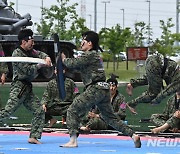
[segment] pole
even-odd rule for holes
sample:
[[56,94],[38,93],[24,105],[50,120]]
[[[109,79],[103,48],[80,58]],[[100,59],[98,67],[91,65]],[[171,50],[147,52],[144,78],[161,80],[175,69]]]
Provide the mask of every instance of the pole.
[[125,18],[124,13],[124,9],[119,9],[123,11],[123,30],[125,26]]
[[94,3],[94,30],[96,33],[97,29],[97,0],[95,0]]
[[148,45],[150,45],[150,2],[152,1],[149,0],[145,1],[149,3],[149,15],[148,28]]
[[42,6],[41,11],[41,20],[43,20],[43,11],[44,5],[43,0],[41,0],[41,8]]
[[[180,0],[176,0],[176,33],[179,34],[179,18],[180,6],[179,8],[180,4]],[[179,46],[179,41],[176,41],[176,45]]]
[[104,24],[104,28],[106,28],[106,3],[110,3],[110,1],[103,1],[101,2],[105,4],[105,19]]
[[18,12],[18,0],[16,0],[16,12]]
[[90,31],[91,29],[92,19],[92,15],[90,14],[87,15],[90,17]]

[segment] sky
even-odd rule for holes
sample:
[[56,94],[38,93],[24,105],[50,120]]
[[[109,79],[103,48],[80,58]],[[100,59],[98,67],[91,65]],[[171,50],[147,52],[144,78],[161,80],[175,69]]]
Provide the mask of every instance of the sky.
[[[160,20],[164,20],[166,22],[168,18],[172,18],[173,23],[176,25],[176,4],[176,0],[149,0],[150,3],[145,0],[97,0],[97,32],[105,26],[105,1],[106,3],[106,28],[110,28],[119,23],[123,28],[123,11],[120,9],[124,9],[124,26],[133,29],[136,22],[145,22],[147,25],[149,22],[149,3],[150,5],[150,24],[153,31],[153,39],[157,38],[161,36],[162,32],[160,28]],[[16,11],[17,9],[19,14],[23,15],[27,13],[31,13],[33,23],[39,23],[41,18],[41,13],[42,1],[43,1],[43,6],[49,9],[51,5],[57,4],[57,0],[13,0],[8,0],[8,3],[13,2],[18,5],[13,6]],[[86,19],[86,26],[94,31],[94,0],[70,0],[69,4],[78,3],[77,10],[76,10],[80,17],[82,15],[81,6],[84,6],[84,10],[83,15]],[[176,31],[176,26],[171,29],[174,34]]]

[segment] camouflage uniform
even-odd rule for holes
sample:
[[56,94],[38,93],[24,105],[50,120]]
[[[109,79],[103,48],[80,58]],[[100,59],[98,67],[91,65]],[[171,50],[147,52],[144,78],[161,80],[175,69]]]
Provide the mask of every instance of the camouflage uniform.
[[[13,69],[13,79],[11,85],[10,91],[10,95],[6,105],[4,109],[0,111],[0,119],[7,118],[15,112],[18,108],[22,104],[30,111],[32,112],[34,116],[31,123],[32,127],[30,135],[30,138],[37,138],[35,139],[41,138],[41,136],[44,125],[45,114],[41,104],[40,101],[37,96],[33,94],[31,81],[37,77],[38,73],[38,69],[37,64],[27,63],[22,63],[18,62],[16,63],[12,63]],[[29,57],[29,56],[43,59],[48,56],[48,55],[42,52],[37,51],[33,50],[32,52],[28,51],[24,51],[20,46],[19,48],[15,49],[12,55],[12,57]]]
[[114,113],[112,106],[110,103],[110,96],[109,85],[104,81],[106,81],[105,74],[103,67],[103,63],[100,57],[96,51],[86,51],[81,57],[75,58],[66,58],[64,61],[65,66],[68,68],[80,71],[82,80],[85,86],[85,91],[75,98],[70,106],[67,111],[67,128],[68,126],[70,136],[73,134],[78,134],[80,130],[78,130],[80,122],[85,115],[89,112],[91,108],[95,105],[97,106],[102,116],[103,120],[114,128],[119,131],[121,131],[125,134],[132,136],[134,132],[134,131],[125,124],[124,124],[122,120],[118,120],[115,114]]
[[[125,120],[126,115],[125,110],[126,112],[126,107],[125,98],[122,94],[117,91],[116,90],[116,94],[113,98],[111,104],[113,108],[115,116],[116,115],[118,119],[119,120]],[[111,129],[111,127],[108,127],[108,126],[105,122],[101,117],[101,113],[100,116],[100,118],[91,118],[89,121],[86,125],[87,126],[91,129],[96,129],[94,130],[99,129],[97,130],[106,129]],[[94,112],[98,114],[100,112],[96,111]]]
[[[167,62],[165,65],[165,60],[163,56],[159,54],[157,55],[155,55],[149,56],[147,60],[146,61],[145,70],[146,68],[146,77],[145,75],[143,79],[133,80],[133,78],[130,82],[135,89],[136,86],[143,85],[148,85],[148,90],[142,94],[142,95],[135,99],[127,103],[132,107],[134,107],[139,103],[154,103],[152,104],[158,103],[167,96],[168,96],[180,90],[180,73],[178,64],[174,61],[166,58]],[[168,86],[163,89],[163,80],[166,82],[167,85]],[[167,63],[167,65],[166,69],[162,68],[166,65]]]
[[180,105],[178,103],[178,108],[175,104],[178,102],[176,101],[180,101],[180,100],[177,100],[176,94],[174,95],[168,99],[167,105],[166,106],[162,114],[153,114],[152,113],[151,120],[156,126],[161,126],[166,123],[168,123],[168,125],[172,128],[176,128],[180,129],[180,119],[179,119],[175,117],[173,117],[173,113],[174,114],[176,110],[180,109]]
[[[7,63],[2,63],[4,62],[0,63],[0,78],[4,72],[6,75],[8,71],[8,68]],[[0,43],[0,57],[4,57],[5,55],[2,47]],[[1,98],[0,101],[0,110],[2,107]]]
[[59,97],[59,93],[57,87],[57,83],[56,79],[51,79],[53,80],[49,81],[43,95],[42,100],[42,104],[45,104],[47,108],[47,112],[45,114],[45,120],[46,124],[51,118],[52,120],[52,115],[56,116],[63,115],[61,116],[66,117],[67,110],[69,106],[72,102],[75,97],[79,92],[79,91],[75,83],[72,79],[68,78],[66,78],[65,81],[65,86],[66,96],[64,101],[62,101]]

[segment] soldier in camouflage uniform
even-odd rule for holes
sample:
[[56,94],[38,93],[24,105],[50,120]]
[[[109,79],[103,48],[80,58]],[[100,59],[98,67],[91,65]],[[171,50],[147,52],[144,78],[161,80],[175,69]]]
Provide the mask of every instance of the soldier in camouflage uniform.
[[[107,80],[107,84],[108,83],[110,84],[111,102],[110,102],[113,108],[115,114],[119,120],[125,120],[126,114],[126,107],[125,98],[120,92],[119,94],[118,87],[118,82],[114,76],[113,76]],[[99,114],[99,110],[96,108],[91,112],[89,112],[88,116],[89,120],[85,127],[81,127],[81,130],[90,130],[92,129],[97,130],[101,130],[112,129],[112,127],[107,125],[106,122],[101,118],[101,114]]]
[[164,128],[162,126],[166,123],[168,124],[170,129],[174,132],[180,131],[180,120],[174,116],[174,113],[179,110],[180,110],[180,91],[178,92],[176,92],[176,94],[169,98],[166,106],[163,113],[161,114],[152,114],[151,119],[152,122],[157,126],[159,127],[154,129],[151,131],[157,133],[160,131],[165,131],[160,127]]
[[[160,103],[161,100],[170,95],[180,90],[180,76],[179,65],[174,61],[170,59],[166,58],[159,54],[155,55],[153,55],[148,57],[145,64],[146,74],[144,78],[136,80],[132,79],[128,85],[127,83],[127,90],[130,95],[132,94],[132,89],[138,86],[143,85],[148,85],[148,90],[142,94],[142,95],[135,99],[127,103],[128,105],[132,107],[132,111],[134,107],[135,108],[138,103],[149,103],[156,104]],[[167,86],[163,89],[163,80],[165,81]]]
[[[29,143],[38,144],[42,143],[37,140],[41,138],[41,136],[44,125],[45,114],[39,99],[33,94],[31,82],[36,78],[38,74],[38,70],[44,65],[40,64],[26,63],[19,62],[15,62],[17,63],[12,63],[13,69],[13,79],[11,85],[10,91],[10,95],[6,105],[4,109],[0,111],[0,119],[8,118],[9,116],[15,112],[18,108],[22,104],[30,111],[33,113],[34,117],[33,117],[31,126],[32,126],[30,134],[28,141]],[[34,50],[33,47],[34,44],[33,33],[30,29],[24,29],[19,32],[18,37],[20,46],[13,51],[12,57],[34,57],[44,59],[46,63],[45,66],[49,66],[51,65],[51,61],[50,57],[46,54],[42,52]]]
[[[8,72],[8,68],[7,64],[2,62],[1,64],[0,62],[0,71],[1,79],[0,77],[1,81],[2,86],[4,84],[6,79],[6,75]],[[4,57],[5,56],[1,43],[0,46],[0,57]],[[0,98],[0,110],[2,106],[1,100]]]
[[43,108],[45,111],[45,122],[46,124],[49,120],[50,122],[49,127],[52,127],[57,121],[56,119],[51,116],[59,116],[61,115],[65,121],[66,117],[67,110],[70,105],[73,101],[73,99],[77,96],[79,92],[78,88],[75,83],[72,79],[66,77],[65,80],[65,86],[66,96],[64,100],[65,101],[60,100],[57,86],[57,82],[56,79],[53,79],[49,81],[43,95],[42,100]]
[[84,116],[88,113],[93,106],[97,106],[102,116],[103,120],[117,130],[121,131],[125,134],[129,135],[133,140],[137,149],[141,147],[140,137],[130,128],[121,120],[118,120],[116,116],[110,103],[110,96],[109,85],[106,81],[105,73],[103,68],[103,64],[102,60],[97,52],[99,45],[98,46],[99,39],[98,34],[92,31],[88,31],[83,34],[83,39],[81,43],[81,48],[84,52],[81,57],[75,58],[66,58],[64,54],[62,54],[62,60],[64,64],[67,68],[77,70],[81,73],[81,77],[83,82],[85,86],[85,91],[75,98],[70,106],[67,111],[67,126],[69,131],[70,137],[70,141],[60,147],[78,147],[77,139],[79,132],[79,126],[80,122]]

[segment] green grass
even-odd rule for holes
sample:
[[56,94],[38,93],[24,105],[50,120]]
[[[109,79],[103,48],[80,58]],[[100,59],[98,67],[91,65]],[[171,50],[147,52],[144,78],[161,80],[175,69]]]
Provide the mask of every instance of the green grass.
[[133,78],[139,78],[137,77],[142,76],[141,74],[145,72],[143,67],[141,70],[141,73],[140,71],[138,72],[136,68],[136,62],[132,61],[129,61],[128,64],[128,71],[127,69],[127,65],[126,61],[121,61],[123,62],[119,62],[119,65],[117,69],[117,64],[116,62],[115,69],[114,71],[113,63],[111,62],[109,62],[108,68],[107,66],[107,62],[104,62],[104,66],[107,78],[108,76],[109,78],[109,74],[113,73],[119,76],[118,80],[120,81],[124,81],[129,82],[130,79]]

